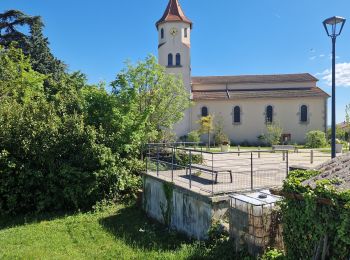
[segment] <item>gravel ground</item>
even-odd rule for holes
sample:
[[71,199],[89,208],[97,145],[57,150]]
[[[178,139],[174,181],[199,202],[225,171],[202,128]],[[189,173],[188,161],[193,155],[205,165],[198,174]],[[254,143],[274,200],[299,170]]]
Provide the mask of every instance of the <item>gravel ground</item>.
[[333,180],[337,180],[333,185],[337,190],[342,191],[350,190],[350,153],[346,154],[338,157],[332,160],[328,161],[315,168],[322,173],[308,180],[303,183],[304,185],[308,185],[314,189],[316,185],[316,181],[326,179]]

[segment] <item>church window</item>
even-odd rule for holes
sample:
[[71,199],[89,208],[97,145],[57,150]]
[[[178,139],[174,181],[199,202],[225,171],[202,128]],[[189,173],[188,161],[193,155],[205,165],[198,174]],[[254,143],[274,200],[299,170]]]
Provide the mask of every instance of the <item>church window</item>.
[[181,64],[181,56],[178,52],[176,55],[176,66],[180,66]]
[[184,37],[187,38],[188,36],[188,29],[186,27],[184,30]]
[[164,37],[164,29],[162,27],[161,32],[161,39],[165,38]]
[[303,122],[304,123],[308,121],[308,107],[306,105],[302,105],[300,109],[300,122]]
[[233,112],[233,122],[234,124],[238,124],[241,123],[241,108],[239,106],[235,106]]
[[208,108],[205,106],[203,106],[201,110],[201,116],[203,117],[207,117],[208,115]]
[[270,105],[266,107],[266,119],[265,117],[266,123],[272,123],[273,121],[273,107]]
[[170,52],[170,54],[168,54],[168,66],[173,66],[173,56]]

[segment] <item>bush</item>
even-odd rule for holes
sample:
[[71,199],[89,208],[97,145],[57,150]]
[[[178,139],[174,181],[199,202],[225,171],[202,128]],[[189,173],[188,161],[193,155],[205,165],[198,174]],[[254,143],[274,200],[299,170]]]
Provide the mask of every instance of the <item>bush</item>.
[[215,144],[220,145],[225,145],[230,144],[230,140],[226,134],[222,132],[217,132],[219,133],[216,133],[214,137],[215,143]]
[[348,259],[350,252],[350,191],[337,191],[333,184],[336,180],[323,179],[316,182],[316,187],[312,188],[302,183],[307,180],[318,174],[316,171],[298,171],[290,172],[290,174],[283,184],[283,193],[291,195],[285,197],[280,204],[282,212],[283,224],[283,235],[286,251],[287,259],[320,259],[323,249],[325,249],[326,259]]
[[259,136],[258,135],[258,140],[268,145],[277,145],[280,143],[283,130],[278,124],[272,123],[270,124],[268,124],[266,128],[266,133]]
[[306,138],[306,147],[311,148],[321,148],[327,146],[327,142],[325,133],[321,131],[311,131],[307,133]]
[[200,141],[200,136],[198,131],[193,131],[189,133],[188,136],[188,141],[190,142],[199,143]]

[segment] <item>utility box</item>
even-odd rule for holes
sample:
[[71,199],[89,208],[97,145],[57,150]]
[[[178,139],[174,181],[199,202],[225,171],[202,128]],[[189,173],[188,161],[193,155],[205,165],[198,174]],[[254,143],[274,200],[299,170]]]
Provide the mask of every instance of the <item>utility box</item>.
[[283,249],[282,228],[280,221],[280,214],[276,203],[281,200],[281,197],[273,195],[267,190],[261,190],[263,191],[236,194],[230,195],[230,235],[235,245],[235,250],[239,251],[246,248],[250,254],[256,256],[264,252],[267,247],[272,246],[276,248]]

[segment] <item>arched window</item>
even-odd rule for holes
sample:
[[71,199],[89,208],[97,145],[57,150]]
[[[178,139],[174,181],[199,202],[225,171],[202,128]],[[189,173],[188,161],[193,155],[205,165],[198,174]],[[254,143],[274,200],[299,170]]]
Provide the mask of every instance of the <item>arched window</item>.
[[300,121],[303,122],[307,122],[308,120],[308,107],[306,105],[302,105],[300,111]]
[[168,54],[168,66],[173,66],[173,56],[170,52],[170,54]]
[[266,123],[272,123],[273,121],[273,107],[270,105],[266,107]]
[[176,55],[176,66],[180,66],[181,64],[181,56],[178,52]]
[[161,39],[165,38],[164,37],[164,29],[162,27],[161,32]]
[[201,116],[204,117],[208,116],[208,108],[205,106],[203,106],[201,110]]
[[241,121],[241,108],[239,106],[235,106],[234,109],[233,114],[234,112],[234,123],[240,123]]
[[184,30],[184,37],[187,38],[188,36],[188,29],[186,27]]

